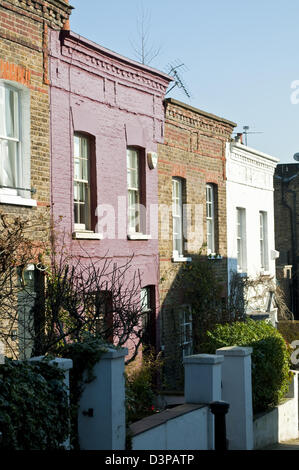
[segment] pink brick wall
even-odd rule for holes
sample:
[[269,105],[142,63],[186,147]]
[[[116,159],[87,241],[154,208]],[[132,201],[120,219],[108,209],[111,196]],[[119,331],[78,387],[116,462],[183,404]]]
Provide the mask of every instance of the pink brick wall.
[[[70,239],[74,230],[73,211],[73,135],[76,131],[87,132],[95,137],[96,149],[97,204],[112,204],[117,216],[119,196],[127,198],[126,149],[128,145],[144,147],[146,151],[156,151],[158,143],[162,142],[162,131],[164,122],[163,101],[168,81],[166,76],[121,57],[71,33],[65,37],[60,46],[59,33],[50,31],[50,46],[49,65],[51,88],[51,178],[52,212],[55,220],[62,216],[62,220],[58,227],[64,231],[73,253],[80,253],[80,245],[94,259],[107,255],[122,263],[126,257],[134,256],[132,270],[141,269],[143,286],[156,285],[157,315],[159,303],[158,287],[159,275],[158,240],[154,239],[146,241],[131,241],[126,239],[82,240],[78,241]],[[147,207],[158,202],[158,178],[157,169],[151,170],[146,164],[146,195]],[[147,232],[149,232],[149,220],[147,220]]]

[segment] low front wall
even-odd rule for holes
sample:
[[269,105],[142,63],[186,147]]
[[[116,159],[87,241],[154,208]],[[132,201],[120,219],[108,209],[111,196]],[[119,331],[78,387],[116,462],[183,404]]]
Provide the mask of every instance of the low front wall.
[[291,383],[289,392],[286,399],[279,405],[269,411],[254,417],[253,425],[254,439],[254,449],[260,449],[272,444],[298,438],[298,373],[295,372]]
[[130,428],[132,437],[132,450],[209,450],[209,445],[208,441],[209,411],[207,405],[185,404],[180,406],[170,409],[143,419],[137,422],[132,424]]

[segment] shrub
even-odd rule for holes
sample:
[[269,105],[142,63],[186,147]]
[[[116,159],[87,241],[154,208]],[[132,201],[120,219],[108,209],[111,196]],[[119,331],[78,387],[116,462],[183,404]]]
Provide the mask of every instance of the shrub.
[[279,321],[278,324],[278,329],[282,336],[283,336],[287,343],[291,344],[294,340],[299,340],[299,321],[295,321],[288,320],[290,321]]
[[26,362],[18,363],[6,358],[5,364],[0,365],[0,430],[4,436],[1,449],[10,450],[50,450],[59,449],[68,436],[69,430],[69,413],[67,395],[63,381],[64,373],[56,367],[45,362],[32,363]]
[[149,354],[148,356],[144,357],[140,366],[133,369],[131,368],[127,369],[125,376],[126,382],[126,415],[127,423],[131,423],[141,419],[152,414],[154,410],[155,389],[154,384],[156,373],[160,371],[162,366],[162,362],[159,356],[156,359],[153,354]]
[[218,325],[211,331],[207,332],[207,342],[205,345],[205,351],[214,354],[217,348],[232,346],[247,346],[253,348],[252,359],[252,378],[253,408],[254,412],[264,411],[271,407],[276,406],[285,395],[288,389],[292,375],[290,371],[290,351],[281,334],[270,324],[264,321],[249,320],[245,322],[236,322],[222,325]]

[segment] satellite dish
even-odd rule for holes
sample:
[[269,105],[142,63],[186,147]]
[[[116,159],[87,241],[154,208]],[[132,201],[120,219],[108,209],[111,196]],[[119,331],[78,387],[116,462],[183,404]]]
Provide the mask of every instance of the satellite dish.
[[295,153],[293,157],[295,161],[299,161],[299,152],[297,153]]

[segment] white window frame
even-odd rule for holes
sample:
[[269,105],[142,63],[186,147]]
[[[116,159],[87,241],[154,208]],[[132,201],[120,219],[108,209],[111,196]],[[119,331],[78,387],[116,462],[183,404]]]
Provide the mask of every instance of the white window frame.
[[[15,92],[17,97],[16,123],[17,129],[15,136],[11,137],[4,135],[0,135],[0,142],[7,140],[15,142],[17,147],[15,182],[15,187],[10,188],[0,188],[0,203],[5,204],[10,204],[28,206],[37,206],[36,200],[31,199],[31,183],[30,168],[31,164],[30,143],[30,92],[28,88],[16,82],[5,80],[0,80],[0,87],[2,90],[9,89]],[[0,160],[0,171],[2,165]]]
[[151,311],[151,287],[149,286],[145,286],[147,287],[141,288],[140,293],[141,312],[143,313],[147,313]]
[[259,233],[260,255],[260,263],[261,271],[263,272],[267,272],[269,268],[268,244],[268,227],[267,212],[265,211],[259,211]]
[[[181,340],[180,345],[182,349],[182,358],[192,354],[193,347],[192,332],[192,311],[190,305],[184,305],[180,307],[180,324]],[[187,332],[189,329],[189,335]]]
[[[141,197],[140,178],[140,153],[138,149],[134,148],[127,148],[127,180],[128,202],[128,233],[130,234],[141,233],[140,201]],[[135,159],[135,166],[131,165],[132,157],[133,155]],[[130,205],[131,197],[135,200],[134,204]],[[135,178],[131,177],[135,173]],[[132,184],[135,179],[136,184]]]
[[[172,205],[173,239],[173,258],[175,259],[183,257],[183,211],[182,188],[183,184],[182,179],[177,177],[172,177]],[[175,227],[178,227],[178,231],[176,231]]]
[[237,251],[236,249],[237,255],[237,270],[242,273],[246,272],[247,268],[247,264],[246,241],[246,208],[236,207],[236,233]]
[[[73,185],[74,183],[74,225],[75,231],[90,231],[91,222],[90,215],[91,210],[90,205],[90,154],[91,150],[90,148],[91,144],[90,139],[87,135],[79,132],[74,132],[74,150],[73,154],[74,174]],[[81,171],[83,175],[83,166],[86,162],[86,177],[76,178],[75,163],[76,160],[78,160]],[[78,193],[80,192],[80,186],[84,188],[85,196],[85,201],[80,201],[79,197],[77,201],[75,198],[75,190],[76,184]],[[81,155],[81,139],[86,141],[87,149],[87,157]],[[85,220],[81,221],[80,218],[80,212],[76,206],[84,206]],[[79,140],[79,146],[80,150],[79,155],[75,155],[75,140],[77,137]],[[79,222],[76,222],[75,212],[77,211],[77,214]]]
[[[207,255],[214,255],[216,250],[215,245],[215,190],[213,184],[206,184],[206,212],[207,234]],[[211,227],[211,233],[209,230],[209,224]]]

